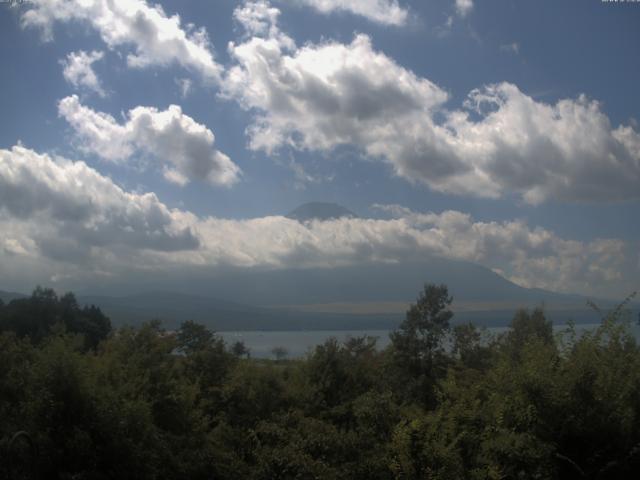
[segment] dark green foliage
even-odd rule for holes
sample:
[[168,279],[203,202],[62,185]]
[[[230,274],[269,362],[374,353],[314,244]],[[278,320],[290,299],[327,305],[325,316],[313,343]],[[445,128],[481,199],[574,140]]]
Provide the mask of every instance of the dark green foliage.
[[426,284],[420,293],[416,303],[412,305],[407,312],[406,318],[397,330],[391,334],[392,348],[392,369],[396,378],[402,382],[398,387],[402,389],[403,395],[413,400],[421,401],[427,406],[434,406],[436,400],[437,380],[443,376],[446,371],[447,359],[444,353],[444,344],[450,329],[450,321],[454,313],[449,309],[452,300],[445,285]]
[[231,346],[231,351],[235,356],[239,358],[247,356],[245,357],[249,358],[250,356],[250,351],[246,346],[243,341],[237,341]]
[[507,332],[504,340],[507,348],[511,350],[512,355],[517,356],[525,345],[533,341],[538,341],[547,345],[554,343],[552,323],[546,319],[542,308],[536,308],[532,313],[522,309],[517,311],[511,323],[509,332]]
[[68,293],[59,298],[52,289],[44,289],[38,286],[29,298],[11,300],[7,306],[0,305],[0,331],[13,331],[20,337],[27,337],[36,343],[41,341],[50,334],[56,328],[61,328],[69,332],[83,335],[86,348],[94,348],[109,335],[111,328],[110,320],[95,306],[80,307],[72,293]]
[[416,303],[412,305],[407,312],[406,317],[398,329],[391,336],[396,354],[411,368],[417,372],[430,368],[436,356],[442,352],[442,342],[450,327],[449,323],[453,315],[450,307],[452,300],[445,285],[426,284],[419,296]]
[[288,355],[288,351],[285,347],[279,346],[275,346],[271,351],[274,357],[277,361],[281,361],[285,359]]
[[378,351],[374,337],[326,340],[304,359],[249,360],[242,345],[228,348],[220,337],[195,322],[185,322],[177,332],[165,331],[157,321],[108,333],[104,316],[96,309],[79,308],[71,294],[58,298],[51,290],[37,289],[31,298],[0,307],[3,331],[0,335],[0,478],[93,479],[484,479],[525,479],[634,478],[640,470],[640,351],[619,308],[606,317],[599,329],[579,336],[572,327],[556,339],[542,309],[517,312],[508,331],[494,339],[470,325],[449,326],[451,300],[445,286],[426,285],[387,350]]
[[488,367],[491,355],[491,349],[483,341],[483,337],[482,332],[474,325],[469,323],[465,324],[456,325],[453,330],[453,337],[452,354],[457,357],[463,366],[470,369],[474,369],[483,370]]

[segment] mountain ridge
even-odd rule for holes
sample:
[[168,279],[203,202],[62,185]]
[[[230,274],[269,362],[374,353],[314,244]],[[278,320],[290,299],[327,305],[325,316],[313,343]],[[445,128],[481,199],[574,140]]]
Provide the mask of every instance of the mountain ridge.
[[[187,320],[197,321],[219,331],[263,330],[366,330],[395,328],[403,319],[406,309],[426,282],[447,284],[453,297],[454,323],[473,322],[482,326],[506,326],[518,308],[531,308],[543,305],[550,319],[559,324],[571,318],[578,323],[596,323],[598,319],[586,303],[588,297],[574,294],[563,294],[535,288],[529,289],[517,285],[485,267],[469,262],[433,258],[409,264],[376,264],[307,270],[242,271],[226,272],[214,278],[205,278],[192,282],[188,292],[146,286],[148,290],[119,295],[77,294],[79,303],[97,305],[113,320],[114,325],[137,324],[156,318],[162,320],[169,329]],[[616,302],[596,300],[604,311]],[[13,298],[20,298],[23,294],[13,293]],[[637,311],[638,305],[633,303],[632,308]]]

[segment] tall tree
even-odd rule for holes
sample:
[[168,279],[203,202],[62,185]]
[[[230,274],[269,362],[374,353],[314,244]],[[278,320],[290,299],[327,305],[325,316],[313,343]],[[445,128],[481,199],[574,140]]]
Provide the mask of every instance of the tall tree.
[[391,334],[393,364],[410,377],[408,384],[411,394],[418,397],[427,404],[432,404],[434,399],[434,385],[436,380],[444,374],[446,363],[444,352],[444,342],[450,330],[450,321],[453,316],[450,306],[453,300],[449,293],[446,285],[425,284],[423,291],[419,294],[416,303],[411,305],[404,320],[396,331]]

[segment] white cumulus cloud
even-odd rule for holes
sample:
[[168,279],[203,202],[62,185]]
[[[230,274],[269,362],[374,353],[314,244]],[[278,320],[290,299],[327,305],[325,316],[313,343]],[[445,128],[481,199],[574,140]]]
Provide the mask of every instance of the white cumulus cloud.
[[455,0],[455,4],[456,12],[462,17],[464,17],[468,15],[474,7],[473,0]]
[[397,0],[298,0],[293,3],[306,5],[312,7],[318,11],[325,14],[336,12],[347,12],[364,17],[371,21],[385,25],[402,26],[407,22],[408,16],[408,10],[400,6]]
[[214,147],[215,137],[212,131],[183,113],[179,106],[171,105],[167,110],[161,111],[152,107],[139,106],[129,111],[127,121],[123,124],[118,123],[112,116],[101,112],[97,112],[81,104],[77,96],[73,95],[62,99],[58,104],[59,113],[73,128],[83,150],[93,153],[107,160],[119,162],[127,160],[138,152],[149,155],[158,160],[168,181],[183,185],[192,180],[202,180],[215,185],[230,186],[239,180],[242,171],[229,157]]
[[48,155],[39,154],[22,146],[16,146],[9,150],[0,150],[0,208],[3,218],[24,222],[21,228],[27,235],[18,235],[14,228],[4,229],[5,235],[20,239],[20,246],[14,245],[16,250],[26,251],[36,245],[45,256],[61,257],[63,253],[71,257],[88,253],[92,247],[147,249],[165,251],[198,248],[199,242],[188,224],[180,220],[181,214],[168,208],[152,193],[135,194],[124,191],[110,180],[81,162],[74,162],[61,158],[54,159]]
[[244,109],[254,112],[254,123],[247,129],[250,148],[270,153],[285,146],[300,150],[329,151],[341,145],[354,145],[369,157],[386,162],[397,175],[445,193],[495,198],[514,193],[532,205],[552,199],[574,202],[626,201],[640,198],[640,152],[637,132],[630,126],[613,126],[599,103],[583,95],[550,103],[537,101],[512,84],[504,82],[473,90],[460,108],[452,109],[447,106],[449,95],[443,88],[401,66],[383,53],[375,50],[369,37],[359,33],[349,45],[332,41],[298,46],[277,27],[277,9],[252,9],[250,26],[246,21],[248,37],[239,43],[230,43],[229,51],[236,64],[226,71],[222,96],[237,100]]
[[81,50],[77,52],[72,52],[67,55],[66,59],[61,62],[63,66],[63,75],[66,80],[76,88],[85,88],[96,93],[101,97],[105,97],[106,93],[101,83],[93,69],[93,63],[102,59],[105,53],[98,51],[93,51],[88,53]]
[[133,46],[134,52],[127,55],[127,64],[133,68],[141,68],[151,66],[166,66],[177,64],[197,73],[206,81],[217,81],[223,68],[215,61],[207,34],[204,29],[197,29],[192,25],[183,26],[178,15],[168,16],[160,5],[150,5],[144,0],[32,0],[25,3],[26,9],[22,16],[22,26],[40,28],[46,40],[53,39],[53,27],[55,23],[80,22],[95,29],[109,48],[125,47]]
[[42,276],[43,271],[64,277],[92,274],[126,277],[130,273],[189,275],[194,272],[214,272],[220,268],[267,269],[298,268],[326,268],[382,262],[414,262],[432,256],[471,261],[489,267],[522,285],[585,293],[600,292],[604,286],[625,290],[638,281],[638,269],[625,260],[634,255],[633,246],[617,239],[605,238],[582,241],[562,238],[548,229],[532,227],[521,221],[481,222],[462,212],[417,213],[400,206],[381,206],[393,216],[388,219],[347,218],[302,223],[280,216],[237,220],[198,216],[186,211],[167,207],[156,195],[126,192],[111,180],[85,164],[38,153],[17,145],[10,150],[0,150],[0,259],[20,275],[19,265]]
[[[440,214],[413,212],[407,208],[395,205],[378,205],[377,207],[388,212],[414,228],[423,232],[424,236],[435,242],[437,253],[442,256],[478,263],[498,271],[507,278],[525,287],[536,287],[559,291],[597,292],[605,283],[622,281],[625,276],[626,262],[631,246],[618,239],[600,238],[589,241],[581,241],[562,238],[550,230],[539,227],[530,228],[525,222],[518,220],[498,222],[477,222],[468,214],[457,211],[446,211]],[[628,280],[632,280],[632,275],[638,271],[629,274]]]

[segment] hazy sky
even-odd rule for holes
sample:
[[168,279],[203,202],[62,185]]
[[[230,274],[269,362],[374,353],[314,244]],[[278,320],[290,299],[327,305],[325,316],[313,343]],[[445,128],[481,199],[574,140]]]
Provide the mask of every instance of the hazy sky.
[[[314,268],[375,262],[410,262],[432,254],[483,264],[521,285],[621,298],[640,285],[640,94],[640,3],[593,0],[535,1],[409,0],[289,0],[255,1],[29,0],[0,3],[0,111],[0,289],[27,289],[39,282],[61,288],[93,288],[158,275],[188,277],[227,269]],[[362,217],[303,225],[280,216],[306,201],[329,201],[342,204]]]

